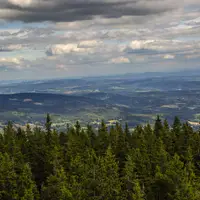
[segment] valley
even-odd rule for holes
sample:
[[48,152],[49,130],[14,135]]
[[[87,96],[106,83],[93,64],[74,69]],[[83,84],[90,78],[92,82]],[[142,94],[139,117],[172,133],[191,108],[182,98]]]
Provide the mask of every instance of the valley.
[[66,128],[67,124],[74,124],[78,119],[84,127],[90,122],[96,129],[103,118],[107,125],[111,126],[118,122],[124,124],[126,121],[132,128],[139,124],[152,123],[159,114],[161,118],[166,119],[171,123],[173,120],[173,116],[179,116],[184,121],[189,121],[192,126],[198,127],[200,119],[200,80],[198,75],[160,74],[152,74],[145,77],[142,75],[133,75],[125,76],[103,77],[75,79],[68,79],[19,82],[14,84],[10,83],[1,84],[0,89],[0,122],[2,128],[10,119],[14,124],[25,125],[26,123],[43,125],[46,113],[52,114],[53,127],[60,129]]

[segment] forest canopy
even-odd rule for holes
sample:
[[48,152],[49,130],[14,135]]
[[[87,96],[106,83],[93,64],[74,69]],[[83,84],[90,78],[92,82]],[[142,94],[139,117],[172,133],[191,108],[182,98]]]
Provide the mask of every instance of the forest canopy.
[[177,116],[171,126],[166,120],[162,121],[158,116],[153,127],[148,124],[144,126],[139,125],[132,131],[129,130],[128,124],[122,125],[117,123],[108,129],[103,120],[97,132],[89,124],[86,130],[81,128],[79,121],[72,127],[67,127],[66,131],[60,132],[51,128],[51,117],[47,114],[45,129],[36,127],[32,130],[28,124],[25,130],[20,128],[16,129],[10,121],[0,136],[0,199],[5,200],[120,200],[200,200],[200,131],[196,131],[187,123],[182,123]]

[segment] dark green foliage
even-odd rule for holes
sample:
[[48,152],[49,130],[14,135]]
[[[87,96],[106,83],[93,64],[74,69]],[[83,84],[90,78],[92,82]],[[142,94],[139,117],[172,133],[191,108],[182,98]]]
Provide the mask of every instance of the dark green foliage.
[[11,122],[5,127],[3,132],[0,136],[0,200],[7,200],[96,200],[199,200],[200,194],[200,132],[192,129],[188,123],[182,123],[176,116],[171,128],[166,120],[162,121],[158,115],[153,127],[149,124],[143,126],[139,125],[131,132],[126,123],[124,130],[119,123],[109,129],[103,120],[97,132],[89,124],[84,131],[78,121],[74,127],[68,126],[66,131],[60,132],[53,130],[50,115],[47,115],[46,121],[44,129],[36,127],[32,130],[28,124],[25,130],[21,128],[15,129]]
[[6,199],[4,200],[13,199],[17,198],[17,175],[14,169],[15,162],[14,164],[14,162],[7,153],[3,154],[1,152],[0,157],[0,199]]
[[136,171],[136,167],[134,161],[133,162],[133,157],[129,156],[128,155],[123,172],[122,182],[123,192],[123,197],[124,199],[137,200],[143,200],[145,199],[145,195],[143,190],[142,189],[139,181],[138,178]]
[[47,179],[46,183],[45,184],[42,188],[41,197],[41,199],[48,200],[56,200],[54,199],[63,200],[72,200],[72,195],[69,189],[68,190],[69,184],[68,184],[65,172],[63,168],[59,169],[56,169],[54,173],[55,174],[50,175]]
[[51,126],[52,124],[51,119],[49,114],[47,114],[46,121],[45,125],[47,133],[49,134],[51,131]]
[[25,200],[29,199],[30,200],[39,199],[39,194],[37,190],[36,184],[35,183],[32,179],[32,174],[30,166],[28,164],[24,164],[24,166],[22,166],[20,174],[18,175],[17,182],[17,190],[19,197],[17,197],[21,200]]
[[96,199],[113,200],[115,200],[120,199],[121,191],[121,184],[118,173],[119,168],[114,155],[113,155],[111,147],[109,146],[104,156],[100,157],[98,161],[97,170],[97,188],[98,190]]
[[13,158],[12,158],[6,153],[4,154],[0,154],[0,199],[5,200],[15,199],[18,200],[25,200],[29,199],[31,200],[38,199],[38,194],[37,189],[35,183],[32,179],[32,175],[31,170],[28,164],[23,164],[25,165],[21,167],[20,171],[17,171],[15,167],[16,165]]
[[172,125],[173,130],[176,135],[179,135],[181,130],[181,123],[180,119],[176,116],[174,119],[173,126]]
[[157,118],[155,122],[154,132],[157,137],[160,137],[162,133],[162,129],[163,127],[162,122],[159,116],[157,116]]

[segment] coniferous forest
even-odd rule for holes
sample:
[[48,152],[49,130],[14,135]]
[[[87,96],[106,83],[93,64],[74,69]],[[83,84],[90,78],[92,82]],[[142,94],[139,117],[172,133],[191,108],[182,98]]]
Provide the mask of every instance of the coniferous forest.
[[153,127],[149,125],[143,126],[138,125],[133,131],[130,131],[127,124],[123,127],[119,123],[108,129],[103,121],[97,132],[89,124],[86,130],[83,130],[78,122],[72,127],[67,127],[65,132],[58,132],[51,128],[51,119],[47,114],[45,130],[37,127],[32,130],[28,124],[25,130],[19,128],[16,130],[10,121],[4,129],[4,133],[0,135],[0,199],[5,200],[120,200],[200,200],[200,132],[192,129],[188,123],[182,123],[176,116],[173,124],[169,125],[167,121],[161,121],[158,116]]

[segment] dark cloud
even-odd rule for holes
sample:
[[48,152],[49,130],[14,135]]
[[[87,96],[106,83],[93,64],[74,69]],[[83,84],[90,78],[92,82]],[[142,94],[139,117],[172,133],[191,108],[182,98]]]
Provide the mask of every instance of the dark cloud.
[[[96,16],[99,16],[109,18],[118,18],[122,16],[141,16],[152,15],[162,13],[173,9],[177,7],[177,3],[172,4],[172,0],[134,0],[125,0],[121,1],[115,0],[80,0],[76,1],[68,0],[57,0],[59,1],[51,0],[13,0],[0,0],[0,18],[3,19],[12,21],[17,20],[25,22],[35,22],[46,21],[63,22],[67,22],[92,19]],[[4,12],[8,10],[11,12]]]

